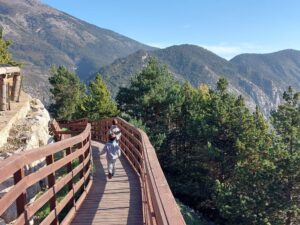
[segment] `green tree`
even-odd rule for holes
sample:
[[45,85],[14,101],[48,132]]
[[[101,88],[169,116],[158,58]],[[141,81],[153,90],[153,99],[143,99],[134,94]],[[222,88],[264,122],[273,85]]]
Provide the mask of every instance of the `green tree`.
[[[196,89],[187,84],[183,85],[181,91],[180,97],[183,98],[179,115],[181,121],[176,128],[178,134],[175,138],[168,135],[169,144],[163,150],[176,149],[173,153],[177,154],[178,163],[179,164],[167,170],[174,192],[185,199],[189,199],[189,203],[199,210],[206,212],[211,215],[218,214],[221,204],[219,205],[220,199],[214,199],[215,194],[215,182],[217,181],[222,184],[232,184],[234,178],[237,179],[235,171],[239,164],[251,165],[251,160],[259,155],[258,147],[260,142],[264,143],[264,135],[268,135],[268,130],[267,126],[262,118],[257,123],[261,122],[260,126],[255,126],[254,117],[245,106],[242,96],[237,98],[227,93],[227,81],[221,78],[218,83],[216,92],[205,88]],[[259,132],[262,136],[256,136]],[[215,208],[218,204],[219,208]]]
[[0,64],[9,64],[15,66],[19,66],[22,64],[19,62],[17,62],[12,59],[12,55],[11,54],[8,50],[12,43],[12,41],[10,40],[4,40],[3,35],[3,29],[0,28]]
[[81,116],[80,111],[83,110],[83,101],[86,97],[85,90],[85,86],[81,82],[78,76],[74,73],[69,71],[66,67],[62,66],[57,67],[53,66],[51,68],[51,76],[49,79],[49,81],[52,86],[50,89],[52,102],[49,108],[51,113],[55,118],[67,120],[73,119],[77,118]]
[[169,114],[169,107],[172,103],[169,101],[171,97],[178,85],[173,78],[165,66],[160,66],[155,58],[151,58],[145,68],[135,76],[132,78],[130,86],[127,88],[120,88],[116,99],[119,105],[120,109],[131,117],[138,120],[141,119],[144,124],[151,130],[150,139],[157,149],[163,141],[168,130],[169,124],[168,116]]
[[148,65],[132,79],[130,86],[119,91],[117,98],[121,110],[145,126],[151,139],[155,146],[162,167],[174,194],[182,201],[210,217],[223,224],[241,225],[246,224],[282,224],[286,217],[285,204],[286,197],[285,190],[281,188],[286,186],[284,160],[287,154],[282,149],[278,137],[271,132],[268,124],[258,109],[252,114],[245,105],[244,100],[241,96],[237,97],[227,92],[228,84],[226,79],[222,78],[218,81],[216,91],[212,90],[203,85],[196,89],[188,83],[181,85],[175,82],[165,67],[159,65],[155,59],[150,59]]
[[290,86],[287,91],[283,93],[284,104],[280,105],[277,110],[271,113],[271,120],[280,140],[281,148],[283,152],[283,156],[279,161],[278,159],[277,165],[281,173],[281,179],[285,182],[284,186],[285,194],[285,198],[284,210],[286,213],[286,219],[285,224],[288,225],[292,224],[294,219],[299,216],[300,210],[300,206],[298,202],[298,197],[300,193],[300,173],[299,175],[300,167],[300,100],[300,92],[295,93]]
[[90,82],[89,87],[89,95],[87,99],[87,101],[85,101],[85,107],[86,113],[89,119],[94,120],[98,120],[107,117],[113,117],[119,115],[119,110],[117,109],[117,105],[112,100],[109,92],[106,85],[103,80],[100,74],[97,74],[94,81]]
[[221,215],[227,220],[227,224],[279,224],[283,224],[282,204],[285,200],[284,195],[284,190],[281,188],[283,183],[278,172],[276,165],[276,161],[280,156],[280,149],[273,144],[276,140],[275,136],[269,132],[269,128],[267,123],[257,108],[249,122],[250,128],[247,132],[243,134],[244,138],[239,140],[236,144],[240,151],[241,156],[237,162],[232,175],[228,180],[224,181],[217,180],[215,188],[215,201]]
[[217,89],[221,94],[225,94],[227,90],[228,86],[228,81],[223,77],[219,79],[217,83]]

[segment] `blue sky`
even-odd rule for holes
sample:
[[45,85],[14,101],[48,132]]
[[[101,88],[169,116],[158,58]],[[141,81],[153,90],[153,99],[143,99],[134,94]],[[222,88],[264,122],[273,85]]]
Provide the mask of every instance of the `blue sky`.
[[290,48],[300,50],[300,0],[84,0],[41,0],[45,3],[56,8],[95,25],[112,30],[146,44],[162,48],[177,44],[195,44],[206,48],[225,58],[229,59],[238,54],[243,53],[263,53],[276,51]]

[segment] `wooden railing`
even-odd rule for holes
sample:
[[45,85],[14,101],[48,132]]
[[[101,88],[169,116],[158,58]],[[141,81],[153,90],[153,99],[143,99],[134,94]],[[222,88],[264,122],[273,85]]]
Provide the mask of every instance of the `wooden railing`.
[[[77,210],[81,205],[91,186],[92,180],[90,176],[92,167],[91,158],[91,138],[105,142],[108,137],[107,133],[112,123],[112,119],[106,119],[92,123],[92,127],[84,120],[69,123],[65,123],[60,127],[66,127],[73,133],[82,131],[79,135],[36,149],[8,158],[0,163],[0,184],[9,179],[13,178],[15,183],[11,188],[0,200],[0,216],[15,202],[17,206],[18,217],[14,224],[29,224],[29,222],[41,208],[47,204],[50,206],[50,213],[39,224],[69,224]],[[141,184],[143,209],[143,224],[148,225],[186,225],[161,168],[154,149],[145,133],[141,130],[128,123],[121,118],[117,118],[118,124],[122,131],[120,143],[123,153],[133,168],[139,176]],[[40,196],[34,201],[29,203],[26,197],[27,188],[47,178],[48,186]],[[44,160],[46,165],[33,173],[28,173],[25,168],[38,160]],[[61,221],[60,216],[64,208],[68,208],[67,213]],[[59,194],[63,188],[68,190],[63,196]],[[76,160],[78,165],[74,166]]]
[[[69,224],[77,209],[83,201],[92,184],[91,173],[92,168],[91,159],[91,127],[89,123],[84,126],[80,126],[81,132],[79,135],[36,149],[31,150],[27,152],[11,156],[7,159],[0,162],[0,184],[10,179],[14,179],[14,184],[10,189],[0,200],[0,216],[14,203],[16,203],[18,216],[14,224],[29,224],[29,222],[42,207],[46,205],[50,206],[50,213],[39,224]],[[32,202],[28,202],[26,195],[28,188],[46,179],[48,185],[38,198]],[[32,173],[26,170],[26,167],[37,161],[44,161],[45,165],[38,170]],[[67,208],[67,215],[64,215],[64,219],[60,219],[61,212]],[[66,189],[67,191],[62,194]]]
[[[143,219],[145,225],[185,225],[185,222],[181,214],[159,163],[155,151],[146,134],[146,133],[130,124],[120,118],[117,118],[119,126],[122,132],[120,143],[121,148],[125,156],[139,176],[141,184],[143,208]],[[112,123],[112,119],[107,119],[99,121],[92,122],[92,139],[98,140],[103,142],[107,141],[108,137],[107,133]]]

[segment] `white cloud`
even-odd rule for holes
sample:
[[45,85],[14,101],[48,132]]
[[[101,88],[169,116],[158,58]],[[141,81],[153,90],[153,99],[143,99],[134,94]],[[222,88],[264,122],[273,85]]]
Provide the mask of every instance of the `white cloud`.
[[228,60],[239,54],[246,53],[263,53],[270,52],[270,50],[267,46],[263,47],[255,44],[249,43],[242,43],[234,45],[232,45],[225,43],[219,43],[221,44],[213,45],[203,45],[199,44],[199,46],[201,46]]
[[[223,42],[213,45],[207,45],[198,43],[197,45],[206,49],[228,60],[229,60],[235,56],[244,53],[265,53],[272,52],[275,50],[267,46],[262,46],[260,45],[247,42],[235,44],[231,44],[224,42]],[[152,43],[147,43],[147,45],[163,49],[173,45],[177,45],[181,43],[176,43],[154,42],[150,42]]]
[[238,54],[242,51],[241,50],[238,46],[230,46],[212,45],[204,45],[201,47],[203,47],[217,54],[218,55],[228,59],[229,58],[234,55]]
[[147,45],[158,48],[165,48],[170,46],[173,44],[169,44],[157,42],[153,42],[151,43],[146,43]]

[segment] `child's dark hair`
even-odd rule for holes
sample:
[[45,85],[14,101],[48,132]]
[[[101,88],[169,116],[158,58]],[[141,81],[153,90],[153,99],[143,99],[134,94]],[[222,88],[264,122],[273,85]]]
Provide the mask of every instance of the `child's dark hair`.
[[118,123],[117,119],[113,119],[112,123],[113,125],[117,125]]
[[109,134],[109,140],[112,141],[116,139],[116,138],[115,134]]

